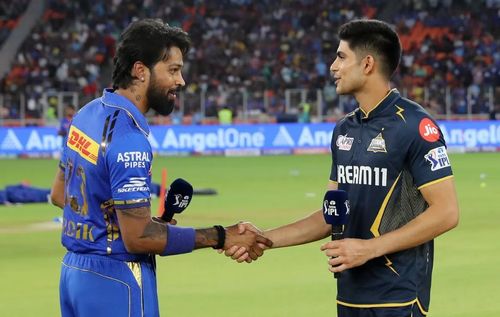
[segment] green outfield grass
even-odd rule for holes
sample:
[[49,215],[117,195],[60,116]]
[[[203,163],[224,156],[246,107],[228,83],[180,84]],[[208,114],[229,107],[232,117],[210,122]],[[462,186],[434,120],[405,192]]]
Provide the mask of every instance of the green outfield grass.
[[[191,317],[198,316],[335,316],[335,281],[327,269],[327,258],[318,250],[323,241],[307,245],[269,251],[254,264],[236,264],[212,250],[197,251],[192,254],[158,259],[158,276],[160,307],[163,316]],[[180,225],[201,227],[216,224],[230,225],[240,220],[252,221],[261,228],[274,227],[304,216],[320,207],[330,168],[329,155],[312,156],[238,157],[233,158],[213,157],[155,158],[153,180],[160,182],[160,168],[167,167],[169,180],[182,176],[197,188],[212,187],[220,193],[216,196],[196,196],[188,210],[177,218]],[[436,240],[435,264],[430,317],[500,317],[500,245],[498,236],[500,232],[500,208],[496,199],[500,196],[500,153],[454,154],[452,157],[461,210],[460,226]],[[0,316],[59,316],[58,289],[60,261],[64,253],[57,228],[50,229],[52,219],[62,214],[58,209],[47,204],[32,204],[19,206],[0,206]],[[57,160],[0,160],[0,187],[27,179],[35,186],[50,187],[56,170]]]

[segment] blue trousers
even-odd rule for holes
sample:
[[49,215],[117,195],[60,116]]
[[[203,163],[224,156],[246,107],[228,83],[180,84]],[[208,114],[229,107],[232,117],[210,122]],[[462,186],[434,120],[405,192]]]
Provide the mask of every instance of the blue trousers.
[[134,317],[138,316],[153,317],[159,316],[156,278],[154,264],[150,262],[126,262],[113,259],[106,256],[87,254],[79,254],[68,252],[63,258],[60,282],[60,299],[61,313],[63,317],[91,316],[96,317],[106,316],[127,317]]

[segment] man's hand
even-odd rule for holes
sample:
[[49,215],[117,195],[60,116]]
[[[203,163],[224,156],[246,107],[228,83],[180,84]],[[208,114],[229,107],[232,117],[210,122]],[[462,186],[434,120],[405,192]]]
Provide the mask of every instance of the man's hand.
[[[238,233],[241,235],[243,235],[251,233],[256,234],[257,238],[255,243],[249,248],[237,244],[233,245],[229,245],[229,248],[225,248],[225,255],[240,263],[245,262],[250,263],[255,260],[259,257],[263,255],[264,250],[268,249],[272,246],[272,242],[264,236],[261,230],[257,228],[252,224],[248,222],[241,222],[237,225]],[[223,249],[218,252],[222,253]],[[226,242],[227,245],[227,239]]]
[[176,225],[177,223],[178,222],[174,219],[172,219],[168,222],[164,221],[161,217],[157,217],[156,216],[152,217],[152,218],[154,222],[155,221],[161,223],[167,224],[167,223],[171,225]]
[[347,238],[341,240],[331,241],[322,245],[320,250],[325,252],[325,255],[329,257],[328,264],[329,262],[329,270],[334,273],[341,272],[347,269],[359,266],[376,257],[375,248],[373,248],[373,239],[369,240]]

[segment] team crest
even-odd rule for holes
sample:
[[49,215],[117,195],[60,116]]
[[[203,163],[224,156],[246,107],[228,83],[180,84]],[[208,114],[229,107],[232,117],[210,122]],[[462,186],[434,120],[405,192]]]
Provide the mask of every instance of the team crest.
[[424,157],[431,165],[431,170],[434,171],[444,168],[449,167],[450,163],[445,146],[440,146],[442,147],[435,148],[429,151]]
[[367,150],[375,153],[380,152],[387,153],[386,148],[385,140],[383,138],[382,133],[379,133],[376,137],[372,139],[370,144]]
[[354,138],[347,137],[347,133],[346,135],[339,135],[336,141],[336,144],[340,151],[341,150],[346,151],[350,151],[351,148],[354,140]]

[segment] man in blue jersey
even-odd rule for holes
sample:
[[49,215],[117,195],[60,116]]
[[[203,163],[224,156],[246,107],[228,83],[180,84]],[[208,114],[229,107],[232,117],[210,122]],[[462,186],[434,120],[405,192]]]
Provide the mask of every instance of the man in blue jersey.
[[75,107],[71,104],[67,104],[64,108],[63,118],[60,120],[60,124],[59,128],[58,133],[62,138],[62,145],[64,145],[67,143],[67,139],[71,121],[76,111],[75,112]]
[[254,259],[263,254],[257,243],[272,244],[269,240],[255,233],[239,235],[237,224],[229,227],[216,226],[205,229],[196,229],[171,225],[151,217],[150,200],[152,150],[148,140],[149,128],[144,114],[151,108],[164,115],[168,115],[172,110],[178,89],[185,84],[181,72],[183,65],[183,57],[189,49],[190,41],[187,33],[178,28],[168,26],[157,20],[146,19],[132,23],[121,36],[114,61],[113,88],[105,90],[102,96],[86,105],[74,116],[52,189],[51,198],[54,204],[64,209],[63,220],[62,243],[68,251],[63,260],[60,282],[60,303],[63,316],[159,316],[154,259],[155,254],[165,256],[190,252],[194,249],[209,247],[224,249],[234,245],[242,246],[248,251],[247,255]]
[[[328,190],[340,189],[349,192],[350,212],[343,239],[325,243],[321,248],[329,258],[330,272],[342,272],[338,280],[337,308],[339,317],[423,316],[427,314],[430,300],[430,289],[433,260],[433,238],[457,226],[459,212],[452,173],[442,133],[436,123],[421,106],[400,96],[398,91],[390,88],[390,79],[400,61],[401,47],[398,35],[386,23],[375,20],[355,20],[340,27],[337,56],[330,69],[338,94],[353,94],[360,107],[346,116],[335,127],[331,143],[332,165]],[[324,220],[321,209],[303,219],[262,233],[273,241],[273,248],[302,244],[328,237],[331,228]],[[226,255],[243,262],[237,247],[226,250]],[[240,229],[261,232],[250,224],[243,224]]]

